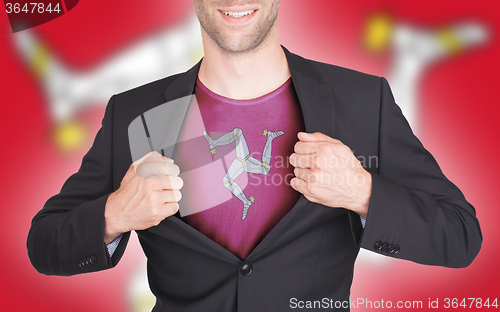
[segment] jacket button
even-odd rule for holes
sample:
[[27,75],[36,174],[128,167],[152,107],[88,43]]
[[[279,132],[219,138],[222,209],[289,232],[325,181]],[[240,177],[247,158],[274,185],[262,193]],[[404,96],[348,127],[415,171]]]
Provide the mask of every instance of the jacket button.
[[391,254],[397,254],[399,252],[400,248],[397,244],[392,245],[392,244],[388,246],[388,252]]
[[91,265],[95,265],[97,262],[97,258],[95,256],[91,256],[89,260],[90,264]]
[[379,241],[377,241],[374,245],[374,249],[377,250],[381,250],[382,246],[383,246],[383,242]]
[[386,252],[389,246],[389,245],[386,241],[381,247],[380,250]]
[[245,263],[241,266],[240,271],[240,273],[245,276],[247,276],[251,274],[253,270],[252,266],[250,264],[246,263]]
[[82,268],[84,268],[88,267],[88,265],[85,260],[86,259],[81,259],[83,260],[80,260],[79,266]]

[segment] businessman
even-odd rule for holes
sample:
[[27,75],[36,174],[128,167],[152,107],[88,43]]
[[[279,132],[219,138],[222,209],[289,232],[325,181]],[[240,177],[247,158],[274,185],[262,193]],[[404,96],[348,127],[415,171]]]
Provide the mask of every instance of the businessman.
[[[360,247],[385,255],[425,264],[464,268],[471,263],[479,251],[482,239],[474,208],[467,202],[459,189],[444,176],[435,160],[414,135],[393,98],[386,79],[304,59],[280,46],[277,21],[279,0],[259,1],[195,0],[195,10],[200,21],[205,57],[190,70],[114,96],[109,101],[101,128],[79,171],[68,179],[59,194],[51,198],[33,220],[27,242],[29,255],[34,267],[43,274],[72,275],[115,267],[124,251],[131,231],[136,230],[148,261],[148,275],[151,289],[157,300],[153,311],[286,311],[292,309],[290,298],[306,301],[329,299],[333,302],[348,303],[354,263]],[[183,111],[180,124],[158,111]],[[229,199],[196,211],[207,202],[225,196]],[[215,165],[232,150],[226,167]],[[152,126],[154,117],[163,120],[161,131]],[[328,306],[332,310],[349,308],[341,304]],[[158,136],[169,138],[158,147]],[[185,205],[191,213],[182,213]]]

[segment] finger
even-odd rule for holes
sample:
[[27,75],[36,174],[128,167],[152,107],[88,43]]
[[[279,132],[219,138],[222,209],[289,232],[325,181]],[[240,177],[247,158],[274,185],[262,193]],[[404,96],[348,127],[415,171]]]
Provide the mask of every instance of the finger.
[[179,202],[182,197],[182,195],[180,191],[178,190],[170,190],[168,191],[162,191],[161,194],[161,199],[160,199],[162,203]]
[[138,176],[144,179],[159,179],[164,178],[166,177],[165,166],[163,162],[147,162],[143,161],[142,163],[138,165],[135,169],[137,176]]
[[180,177],[176,176],[168,176],[163,179],[142,179],[141,182],[143,182],[146,188],[150,190],[157,191],[165,191],[180,190],[183,186],[183,181]]
[[295,144],[294,148],[294,152],[298,154],[313,154],[317,152],[317,142],[307,142],[299,141]]
[[323,186],[325,182],[328,182],[328,176],[322,175],[320,171],[309,169],[295,168],[294,171],[295,176],[301,180],[306,182],[309,186],[314,186],[319,187]]
[[176,165],[172,163],[167,163],[162,161],[160,162],[156,161],[154,162],[144,162],[139,165],[136,169],[136,173],[139,177],[147,179],[165,179],[169,176],[178,176],[180,172],[180,168]]
[[310,180],[309,178],[311,174],[311,170],[310,169],[296,168],[295,167],[294,172],[295,177],[296,177],[304,181],[308,181]]
[[289,160],[290,164],[296,168],[313,168],[314,166],[314,156],[310,154],[308,155],[293,153],[289,158]]
[[171,164],[174,164],[174,160],[169,158],[167,158],[163,156],[162,157],[164,162]]
[[163,190],[180,190],[183,186],[183,181],[180,177],[176,176],[170,176],[163,180],[157,181],[160,183],[158,189]]
[[308,187],[308,186],[307,182],[303,180],[296,177],[291,179],[290,184],[292,188],[304,195],[309,196]]
[[166,162],[168,163],[164,163],[164,166],[166,175],[171,176],[178,176],[180,173],[180,169],[176,164],[170,163]]
[[149,162],[162,161],[162,157],[164,157],[156,151],[151,151],[133,163],[136,167],[142,164]]
[[164,204],[165,211],[166,217],[168,217],[174,215],[179,209],[179,204],[176,202],[168,202]]
[[165,219],[175,214],[179,209],[179,205],[177,202],[173,201],[171,202],[165,202],[161,204],[162,205],[158,207],[159,209],[153,217],[154,219],[152,226],[155,226],[162,222]]
[[152,162],[159,162],[174,163],[173,159],[167,158],[159,153],[155,151],[151,152],[150,152],[148,157],[144,158],[143,162],[141,163]]
[[313,133],[299,132],[298,135],[299,140],[305,142],[325,142],[338,143],[342,143],[341,141],[328,136],[322,133],[318,132]]

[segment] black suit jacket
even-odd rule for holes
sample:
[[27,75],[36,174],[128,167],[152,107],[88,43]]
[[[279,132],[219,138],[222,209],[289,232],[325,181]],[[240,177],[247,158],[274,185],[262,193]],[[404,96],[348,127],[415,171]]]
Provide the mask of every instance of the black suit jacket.
[[[306,132],[318,131],[340,140],[352,149],[359,160],[364,160],[373,182],[366,227],[362,228],[359,216],[342,208],[331,208],[310,202],[302,196],[294,207],[243,261],[175,216],[167,218],[157,226],[137,233],[148,260],[148,274],[152,291],[157,297],[156,311],[285,311],[290,309],[290,299],[307,300],[348,300],[355,259],[360,247],[394,257],[425,264],[459,267],[468,266],[479,252],[482,239],[474,208],[465,200],[460,190],[444,176],[435,160],[414,135],[394,100],[386,79],[304,59],[284,49],[305,121]],[[28,238],[28,253],[34,267],[43,274],[70,275],[107,269],[116,266],[124,251],[130,233],[125,233],[114,255],[110,258],[103,242],[104,208],[108,195],[117,189],[132,161],[127,128],[141,114],[157,106],[193,93],[200,62],[186,73],[169,77],[114,96],[110,100],[99,132],[91,149],[83,159],[81,169],[67,180],[59,194],[49,199],[42,210],[34,217]],[[171,129],[165,128],[177,135],[179,129]]]

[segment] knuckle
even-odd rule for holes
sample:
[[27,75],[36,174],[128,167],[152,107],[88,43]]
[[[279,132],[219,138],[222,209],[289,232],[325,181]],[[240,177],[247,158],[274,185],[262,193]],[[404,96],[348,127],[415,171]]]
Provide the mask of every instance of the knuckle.
[[178,202],[179,201],[181,200],[182,196],[181,192],[178,190],[176,190],[173,192],[174,196],[174,201]]
[[162,156],[162,159],[167,162],[170,163],[174,163],[174,160],[170,158],[168,158],[164,156]]
[[178,176],[180,172],[180,168],[175,164],[171,163],[167,163],[169,164],[166,164],[167,171],[167,175],[170,176]]
[[301,146],[301,142],[299,141],[300,142],[296,142],[294,146],[294,150],[297,154],[298,152],[299,151]]
[[183,179],[179,177],[173,177],[172,180],[172,185],[173,185],[175,189],[181,189],[183,187],[184,183]]
[[169,216],[174,215],[179,210],[179,206],[177,202],[170,202],[172,203],[167,203],[165,206],[165,211],[168,217]]
[[150,211],[151,216],[155,219],[157,219],[161,214],[161,205],[156,204],[149,206],[151,207],[149,213]]
[[297,191],[301,193],[303,193],[303,188],[300,182],[299,178],[292,178],[290,181],[290,186]]

